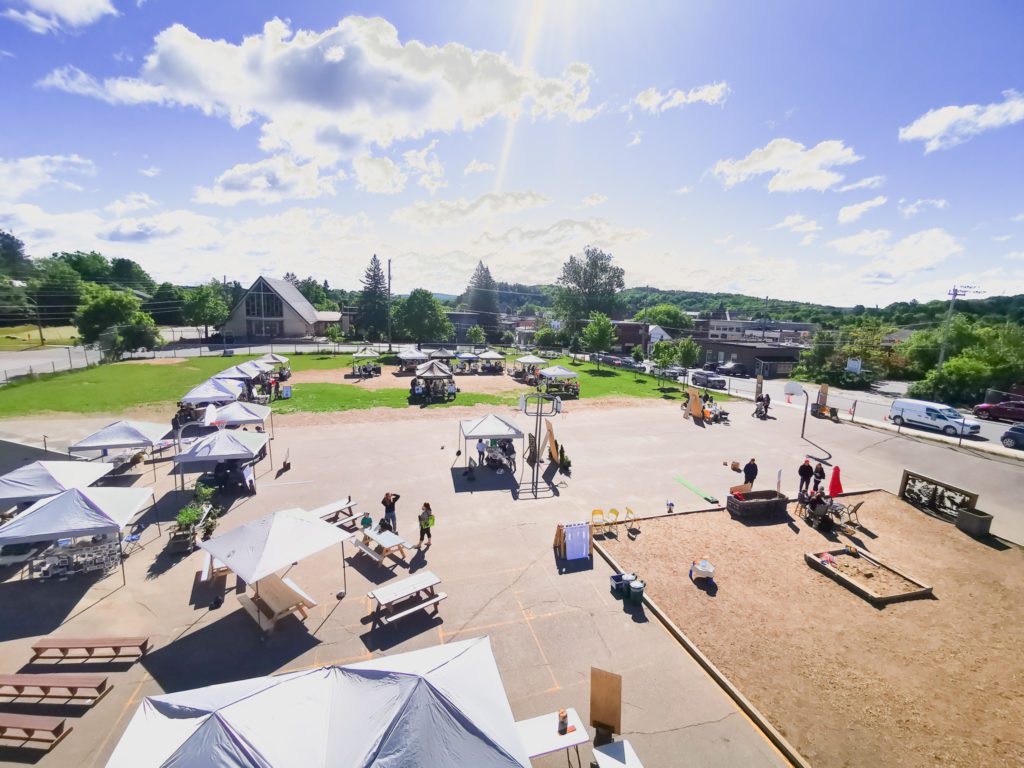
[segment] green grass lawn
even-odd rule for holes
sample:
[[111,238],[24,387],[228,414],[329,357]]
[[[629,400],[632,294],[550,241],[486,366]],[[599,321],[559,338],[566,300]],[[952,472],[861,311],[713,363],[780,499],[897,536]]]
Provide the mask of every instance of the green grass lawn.
[[[122,363],[44,376],[0,387],[0,416],[23,416],[49,412],[86,413],[118,413],[135,407],[160,404],[172,405],[187,391],[218,371],[257,356],[187,358],[181,363],[166,365]],[[408,388],[369,390],[349,384],[308,383],[295,386],[291,400],[274,403],[275,410],[281,413],[320,412],[379,407],[407,408]],[[567,357],[551,361],[579,372],[582,399],[614,396],[651,398],[674,401],[683,399],[683,385],[620,369],[574,361]],[[290,356],[292,370],[343,369],[352,366],[352,355],[322,353]],[[462,392],[451,405],[512,405],[518,396],[513,393],[497,395]],[[726,394],[714,392],[715,399],[724,401],[731,399]]]
[[[14,326],[0,327],[0,351],[19,351],[39,346],[39,332],[37,326],[33,325]],[[43,338],[47,344],[66,345],[77,339],[77,329],[72,326],[57,326],[49,327],[43,326]]]

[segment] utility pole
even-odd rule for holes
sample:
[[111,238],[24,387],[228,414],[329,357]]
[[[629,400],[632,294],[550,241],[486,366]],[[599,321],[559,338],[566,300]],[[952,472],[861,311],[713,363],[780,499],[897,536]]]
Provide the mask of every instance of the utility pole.
[[388,282],[387,293],[387,324],[388,346],[388,352],[392,353],[392,328],[391,305],[391,258],[388,258],[388,271],[387,278]]
[[[762,342],[764,342],[766,338],[766,331],[768,312],[768,304],[769,298],[767,295],[765,298],[765,306],[762,321]],[[781,339],[781,333],[780,336]]]
[[941,371],[945,359],[947,347],[949,329],[954,310],[955,303],[957,299],[971,293],[983,293],[977,286],[969,285],[956,286],[955,284],[948,294],[951,298],[944,325],[943,336],[936,368]]
[[40,317],[39,308],[37,301],[28,296],[25,296],[26,301],[30,302],[34,310],[35,318],[40,341],[40,345],[41,347],[45,346],[45,341]]

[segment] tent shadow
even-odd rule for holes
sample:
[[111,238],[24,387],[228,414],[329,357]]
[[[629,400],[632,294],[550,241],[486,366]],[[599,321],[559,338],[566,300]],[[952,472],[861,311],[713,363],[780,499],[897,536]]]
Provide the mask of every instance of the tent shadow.
[[[74,575],[64,581],[35,579],[11,581],[0,584],[0,642],[30,637],[47,635],[59,627],[86,597],[91,588],[103,578],[99,573]],[[121,581],[119,572],[114,577],[119,587]]]
[[[239,607],[226,613],[216,620],[191,633],[177,639],[148,653],[140,662],[166,693],[270,674],[282,668],[321,642],[293,615],[279,622],[274,631],[264,638],[256,623]],[[228,599],[227,606],[238,604]]]
[[486,468],[474,468],[472,475],[464,474],[466,468],[460,466],[451,468],[452,483],[455,493],[466,493],[500,491],[513,491],[519,489],[519,483],[514,473],[506,471],[502,474],[498,474],[497,471]]
[[348,555],[345,560],[348,565],[368,581],[376,585],[384,583],[394,577],[397,564],[393,561],[379,564],[365,556]]

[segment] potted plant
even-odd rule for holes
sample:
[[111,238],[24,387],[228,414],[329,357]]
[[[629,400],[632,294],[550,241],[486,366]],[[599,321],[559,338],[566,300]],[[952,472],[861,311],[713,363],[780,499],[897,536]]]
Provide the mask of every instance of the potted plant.
[[192,502],[181,509],[176,516],[176,527],[170,532],[170,543],[172,547],[186,548],[190,552],[195,546],[196,528],[202,524],[206,516],[206,510],[199,504]]
[[219,523],[219,519],[215,509],[210,511],[212,512],[203,520],[201,525],[203,540],[208,540],[211,538]]
[[564,445],[559,444],[559,460],[558,462],[560,471],[565,474],[570,474],[572,462],[570,458],[565,454]]

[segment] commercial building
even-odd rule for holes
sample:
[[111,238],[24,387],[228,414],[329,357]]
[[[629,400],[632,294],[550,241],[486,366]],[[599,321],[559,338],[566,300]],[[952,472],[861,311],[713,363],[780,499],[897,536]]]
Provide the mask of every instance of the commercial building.
[[723,363],[734,362],[744,365],[748,374],[752,376],[761,375],[767,378],[780,378],[789,376],[799,361],[801,347],[781,344],[710,339],[700,342],[705,352],[705,362]]

